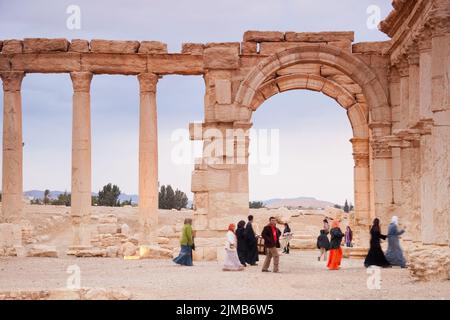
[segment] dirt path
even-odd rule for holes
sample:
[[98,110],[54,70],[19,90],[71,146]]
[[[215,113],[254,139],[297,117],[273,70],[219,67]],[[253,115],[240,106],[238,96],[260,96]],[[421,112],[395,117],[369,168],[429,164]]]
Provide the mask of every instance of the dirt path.
[[325,263],[316,261],[316,251],[296,251],[289,255],[281,256],[281,274],[261,273],[259,267],[248,267],[244,272],[223,272],[217,262],[199,262],[193,267],[183,267],[175,265],[169,260],[145,260],[127,261],[117,258],[0,258],[0,291],[16,289],[44,289],[65,288],[68,275],[67,266],[78,265],[81,271],[81,286],[86,287],[123,288],[131,292],[134,299],[450,299],[450,281],[441,282],[415,283],[410,280],[407,269],[381,269],[381,290],[368,290],[367,285],[368,275],[360,260],[344,259],[342,269],[338,271],[330,271],[325,268]]

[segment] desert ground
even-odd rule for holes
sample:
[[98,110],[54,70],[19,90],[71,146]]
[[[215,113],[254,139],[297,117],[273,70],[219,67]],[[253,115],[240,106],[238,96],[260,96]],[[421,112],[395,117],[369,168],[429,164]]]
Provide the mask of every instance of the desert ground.
[[174,264],[169,260],[126,260],[115,258],[0,258],[0,291],[29,290],[48,290],[65,288],[68,275],[66,271],[68,267],[75,264],[79,266],[81,271],[81,287],[123,289],[131,293],[131,299],[344,299],[450,299],[450,282],[412,282],[406,269],[381,269],[381,289],[368,289],[367,282],[369,276],[360,259],[344,259],[342,269],[337,271],[326,270],[325,263],[317,261],[315,251],[307,251],[297,251],[281,257],[281,274],[261,273],[260,266],[248,267],[243,272],[223,272],[218,262],[198,262],[192,267],[182,267]]
[[[56,290],[65,290],[69,276],[68,269],[78,266],[80,271],[81,288],[101,288],[107,290],[117,290],[129,293],[128,298],[135,299],[450,299],[450,281],[414,282],[406,269],[391,268],[380,270],[380,288],[369,288],[367,284],[371,276],[364,267],[362,258],[344,258],[341,270],[335,271],[328,271],[324,261],[317,261],[317,250],[313,250],[316,234],[320,228],[324,216],[340,215],[335,211],[300,211],[280,209],[272,210],[263,209],[251,210],[260,228],[272,214],[280,219],[288,219],[295,236],[293,245],[299,249],[293,249],[289,255],[283,254],[280,259],[281,273],[261,273],[261,267],[264,256],[260,256],[259,266],[247,267],[243,272],[223,272],[219,261],[195,261],[193,267],[182,267],[174,264],[170,258],[126,260],[119,256],[113,257],[73,257],[65,254],[71,240],[70,208],[53,206],[33,206],[27,205],[24,222],[30,227],[27,236],[28,247],[39,244],[57,247],[58,258],[42,257],[0,257],[0,294],[23,291]],[[165,248],[173,248],[176,255],[179,232],[183,219],[193,213],[189,210],[183,211],[160,210],[159,216],[160,227],[159,236],[165,240]],[[126,223],[132,231],[137,229],[137,209],[132,207],[124,208],[111,208],[93,207],[93,230],[94,234],[97,220],[117,218],[116,226],[122,226]],[[224,217],[224,223],[235,222],[242,217]]]

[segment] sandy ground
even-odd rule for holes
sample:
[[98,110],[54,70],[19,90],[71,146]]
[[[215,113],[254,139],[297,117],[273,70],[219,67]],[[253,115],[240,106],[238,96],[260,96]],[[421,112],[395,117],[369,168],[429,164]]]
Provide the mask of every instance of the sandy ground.
[[342,269],[338,271],[330,271],[325,268],[325,262],[317,262],[315,251],[296,251],[288,255],[282,255],[281,260],[281,274],[262,273],[259,266],[246,268],[243,272],[223,272],[218,262],[198,262],[194,267],[182,267],[174,264],[169,260],[143,260],[127,261],[117,258],[0,258],[0,291],[24,289],[50,289],[65,288],[68,275],[67,270],[68,266],[76,264],[81,268],[81,287],[123,288],[132,293],[134,299],[450,299],[450,281],[421,283],[412,282],[406,269],[381,269],[381,290],[367,289],[368,272],[362,265],[362,260],[352,259],[344,259]]

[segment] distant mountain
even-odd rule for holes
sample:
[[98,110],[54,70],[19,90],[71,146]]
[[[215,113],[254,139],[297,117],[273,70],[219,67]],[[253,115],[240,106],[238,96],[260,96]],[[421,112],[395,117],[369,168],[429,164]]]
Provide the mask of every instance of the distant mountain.
[[335,204],[331,202],[317,199],[313,197],[298,197],[296,198],[279,198],[271,199],[263,201],[264,205],[268,208],[293,207],[316,208],[333,207]]

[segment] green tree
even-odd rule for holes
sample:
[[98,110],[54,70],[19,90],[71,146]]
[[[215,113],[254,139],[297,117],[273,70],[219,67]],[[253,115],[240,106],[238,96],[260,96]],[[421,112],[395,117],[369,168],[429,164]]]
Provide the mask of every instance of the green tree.
[[249,202],[249,208],[256,209],[262,208],[265,207],[263,202],[261,201],[253,201]]
[[162,185],[160,189],[158,197],[159,203],[159,209],[175,209],[179,210],[187,207],[188,203],[188,199],[185,193],[178,189],[174,191],[171,185]]
[[188,204],[188,199],[185,193],[177,189],[176,188],[175,195],[175,209],[179,210],[183,208],[186,208]]
[[344,212],[349,213],[350,211],[350,207],[347,200],[345,200],[345,203],[343,208]]
[[131,196],[129,200],[124,200],[126,201],[121,202],[121,206],[125,206],[127,205],[131,206],[132,204],[132,199]]
[[71,206],[71,194],[66,191],[63,193],[58,195],[57,199],[53,200],[50,201],[50,204],[55,205],[60,205]]
[[99,191],[98,196],[98,205],[101,206],[120,206],[120,202],[118,199],[121,193],[120,189],[117,185],[113,185],[109,182],[108,184],[104,186],[102,190]]
[[44,197],[43,201],[44,205],[46,205],[50,203],[49,194],[50,194],[50,190],[48,189],[47,188],[44,192]]

